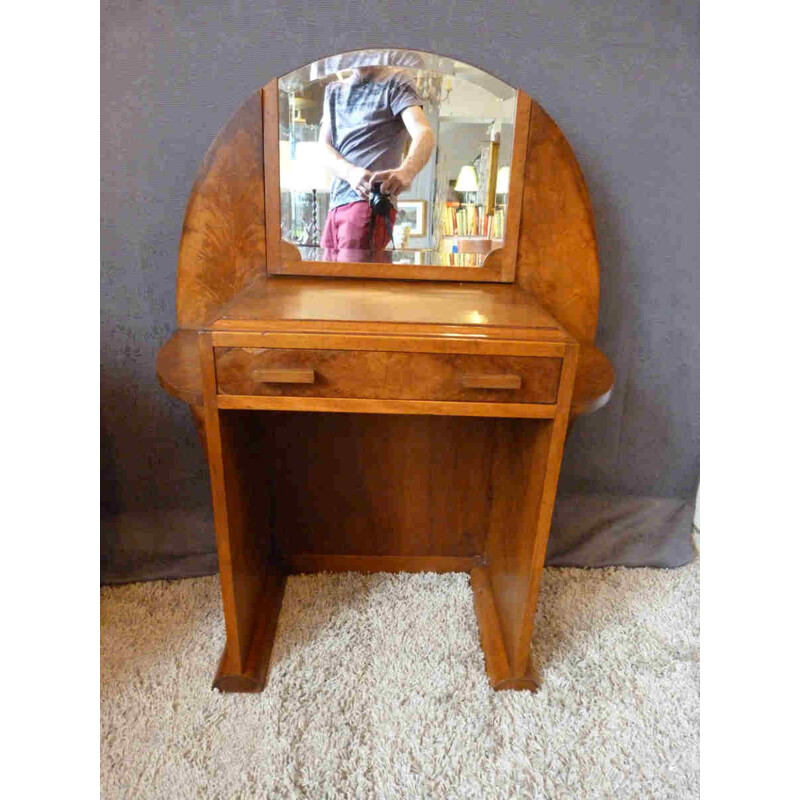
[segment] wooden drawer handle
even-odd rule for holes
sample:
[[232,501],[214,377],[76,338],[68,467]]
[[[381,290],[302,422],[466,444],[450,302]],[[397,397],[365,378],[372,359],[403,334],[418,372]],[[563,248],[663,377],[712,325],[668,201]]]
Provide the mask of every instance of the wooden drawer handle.
[[521,388],[522,382],[521,376],[513,374],[464,374],[460,376],[460,383],[465,388],[515,390]]
[[311,384],[315,382],[315,371],[311,369],[298,368],[294,369],[288,368],[271,368],[269,369],[254,370],[252,374],[255,381],[266,383],[305,384]]

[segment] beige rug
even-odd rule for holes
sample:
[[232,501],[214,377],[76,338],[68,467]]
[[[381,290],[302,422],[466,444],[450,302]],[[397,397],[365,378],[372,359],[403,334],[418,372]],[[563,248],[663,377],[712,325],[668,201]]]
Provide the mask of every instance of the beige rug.
[[486,682],[467,575],[321,575],[289,579],[267,689],[260,695],[219,695],[209,687],[225,639],[217,577],[102,588],[101,593],[101,779],[104,798],[500,798],[576,798],[693,798],[699,796],[699,565],[677,569],[546,570],[532,652],[545,681],[539,693],[493,692]]

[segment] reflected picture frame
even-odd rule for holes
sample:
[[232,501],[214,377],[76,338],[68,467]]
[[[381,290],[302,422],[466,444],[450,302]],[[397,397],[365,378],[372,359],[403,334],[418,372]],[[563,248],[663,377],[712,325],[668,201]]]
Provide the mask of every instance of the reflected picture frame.
[[409,237],[424,237],[427,233],[427,201],[423,199],[416,199],[410,200],[398,199],[397,204],[397,217],[395,223],[396,226],[401,226],[407,223],[407,219],[413,220],[413,224],[408,226],[410,228],[409,233]]

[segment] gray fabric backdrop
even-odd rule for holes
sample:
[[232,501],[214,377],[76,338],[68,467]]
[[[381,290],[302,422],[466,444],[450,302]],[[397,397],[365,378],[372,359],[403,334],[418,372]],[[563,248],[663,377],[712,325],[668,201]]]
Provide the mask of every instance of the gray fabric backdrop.
[[543,105],[569,138],[583,169],[594,206],[602,273],[598,342],[617,367],[617,388],[608,407],[578,420],[568,440],[548,559],[553,564],[674,566],[689,560],[692,508],[699,472],[699,3],[622,0],[536,0],[532,2],[380,2],[373,0],[280,3],[219,0],[193,3],[103,0],[101,22],[101,357],[102,577],[105,582],[208,573],[216,568],[207,468],[186,407],[159,388],[154,371],[155,354],[175,325],[175,267],[184,207],[197,169],[210,141],[245,98],[271,78],[325,54],[377,45],[405,46],[460,57],[525,90]]

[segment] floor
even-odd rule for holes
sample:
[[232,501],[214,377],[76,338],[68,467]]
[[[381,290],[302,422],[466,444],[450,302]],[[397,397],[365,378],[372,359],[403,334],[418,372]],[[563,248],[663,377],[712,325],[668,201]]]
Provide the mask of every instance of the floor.
[[682,569],[546,569],[531,653],[544,677],[539,692],[494,692],[487,686],[467,575],[314,575],[289,578],[267,689],[260,695],[222,695],[211,691],[211,680],[225,639],[217,577],[105,587],[101,591],[101,778],[103,798],[126,798],[546,798],[550,800],[604,798],[694,798],[699,796],[699,558]]

